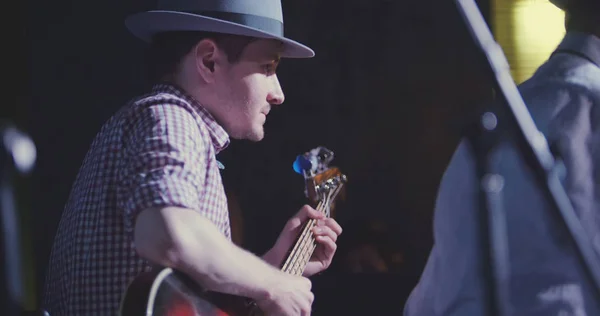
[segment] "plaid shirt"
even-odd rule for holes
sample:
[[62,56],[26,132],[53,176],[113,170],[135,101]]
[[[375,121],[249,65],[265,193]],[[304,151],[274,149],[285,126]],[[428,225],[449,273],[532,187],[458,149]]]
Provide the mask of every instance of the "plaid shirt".
[[141,211],[150,207],[177,206],[195,210],[213,222],[226,237],[230,239],[230,228],[226,197],[215,155],[229,144],[229,137],[223,128],[216,123],[212,116],[186,93],[172,85],[161,84],[154,87],[152,93],[136,99],[115,114],[103,127],[93,142],[76,179],[61,219],[51,254],[45,289],[44,307],[52,315],[116,315],[126,287],[137,274],[150,268],[149,262],[137,255],[133,241],[133,229],[136,216]]

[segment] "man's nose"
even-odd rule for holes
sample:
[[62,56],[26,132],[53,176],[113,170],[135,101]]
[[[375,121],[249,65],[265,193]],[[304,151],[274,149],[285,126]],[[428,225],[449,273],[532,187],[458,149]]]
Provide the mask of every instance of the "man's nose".
[[272,76],[273,83],[273,87],[269,93],[267,97],[268,98],[267,100],[270,104],[275,105],[279,105],[283,103],[285,99],[285,97],[279,81],[276,75]]

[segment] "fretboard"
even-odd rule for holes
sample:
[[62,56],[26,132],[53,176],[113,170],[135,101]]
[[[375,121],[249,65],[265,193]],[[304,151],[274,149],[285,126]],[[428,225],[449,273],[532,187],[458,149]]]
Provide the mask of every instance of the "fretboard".
[[304,225],[302,232],[289,255],[282,268],[284,272],[296,275],[302,275],[302,274],[316,247],[316,243],[312,229],[316,223],[315,219],[311,219]]

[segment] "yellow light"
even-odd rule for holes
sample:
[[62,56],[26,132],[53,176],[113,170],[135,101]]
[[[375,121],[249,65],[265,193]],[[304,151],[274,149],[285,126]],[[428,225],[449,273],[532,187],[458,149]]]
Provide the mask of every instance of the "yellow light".
[[496,39],[503,49],[511,67],[511,72],[516,83],[520,83],[529,78],[541,64],[547,60],[564,35],[564,12],[546,0],[493,0],[493,25]]

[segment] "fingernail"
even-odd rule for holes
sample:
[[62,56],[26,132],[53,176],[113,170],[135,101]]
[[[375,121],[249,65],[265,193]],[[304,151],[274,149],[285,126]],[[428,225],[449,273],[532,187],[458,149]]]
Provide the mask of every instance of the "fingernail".
[[322,232],[322,229],[320,228],[316,228],[315,230],[315,234],[316,232],[317,234]]
[[319,225],[324,225],[324,220],[319,219],[321,220],[317,220],[316,224]]

